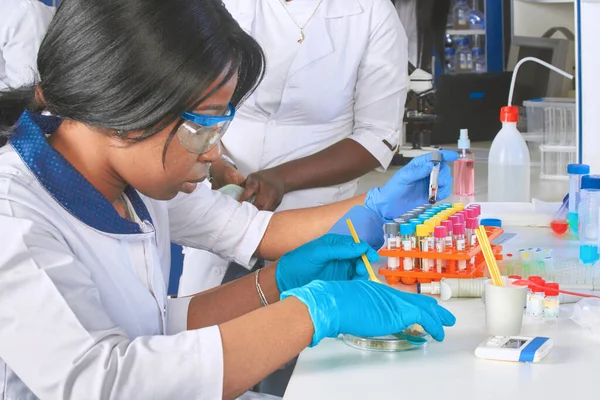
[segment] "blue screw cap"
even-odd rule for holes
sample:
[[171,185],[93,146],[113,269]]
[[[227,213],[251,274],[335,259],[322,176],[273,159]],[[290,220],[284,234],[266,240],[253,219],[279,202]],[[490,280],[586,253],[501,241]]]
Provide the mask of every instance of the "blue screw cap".
[[480,221],[480,225],[491,227],[502,227],[502,221],[499,219],[490,218],[488,219],[483,219]]
[[590,166],[585,164],[569,164],[567,168],[567,173],[571,175],[585,175],[590,173]]
[[414,234],[415,230],[415,227],[411,224],[405,224],[407,223],[400,225],[400,231],[401,235],[410,235]]
[[585,175],[582,177],[581,184],[581,189],[600,189],[600,175]]

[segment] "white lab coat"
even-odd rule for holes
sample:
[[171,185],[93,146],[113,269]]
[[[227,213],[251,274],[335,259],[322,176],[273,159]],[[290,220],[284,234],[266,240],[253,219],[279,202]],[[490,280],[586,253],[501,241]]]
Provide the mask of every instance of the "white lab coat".
[[401,22],[406,32],[408,40],[408,59],[416,68],[418,65],[418,35],[417,12],[417,0],[396,0],[395,5]]
[[19,87],[34,82],[37,72],[37,55],[39,47],[54,14],[54,7],[49,7],[37,0],[1,0],[0,5],[0,91],[9,87]]
[[[110,203],[49,146],[32,118],[23,117],[13,142],[0,150],[0,398],[18,400],[41,399],[216,399],[222,397],[223,369],[222,345],[218,326],[186,332],[188,299],[167,299],[166,292],[170,269],[170,241],[206,249],[238,262],[248,263],[266,229],[272,214],[235,201],[201,186],[191,195],[182,194],[171,201],[158,201],[140,196],[132,188],[126,192],[141,225],[119,218]],[[50,132],[54,129],[43,117],[44,132]]]
[[[389,0],[324,0],[321,7],[305,29],[306,39],[301,45],[292,41],[292,45],[301,46],[287,74],[279,108],[273,113],[266,112],[256,103],[262,92],[274,89],[263,84],[241,107],[223,139],[225,148],[244,175],[311,155],[347,138],[354,140],[366,148],[379,162],[382,169],[388,168],[394,153],[383,141],[387,141],[393,147],[397,146],[408,84],[407,38],[393,5]],[[219,284],[228,265],[214,257],[194,250],[186,249],[183,274],[180,285],[180,295],[195,293]],[[357,190],[358,178],[346,183],[329,187],[297,191],[285,195],[278,211],[324,205],[352,197]],[[262,0],[224,0],[226,6],[244,30],[253,36],[256,30],[257,8]]]

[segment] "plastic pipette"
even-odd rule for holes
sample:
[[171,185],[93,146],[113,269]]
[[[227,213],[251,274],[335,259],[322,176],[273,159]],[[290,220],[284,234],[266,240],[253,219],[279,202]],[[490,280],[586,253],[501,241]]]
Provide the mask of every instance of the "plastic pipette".
[[431,173],[430,178],[429,196],[428,200],[430,204],[435,204],[437,200],[438,184],[438,179],[442,157],[441,153],[436,151],[436,152],[431,153],[431,161],[433,162],[434,166]]

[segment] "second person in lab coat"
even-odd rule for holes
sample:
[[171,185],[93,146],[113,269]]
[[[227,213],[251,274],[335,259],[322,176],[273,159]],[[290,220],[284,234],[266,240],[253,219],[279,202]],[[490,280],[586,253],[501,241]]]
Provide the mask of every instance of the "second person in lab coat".
[[[265,79],[257,90],[240,109],[223,140],[225,150],[235,165],[227,161],[212,163],[213,189],[231,183],[246,185],[242,200],[256,196],[254,203],[259,209],[279,211],[327,204],[352,197],[356,191],[359,177],[374,169],[384,170],[389,166],[398,142],[408,83],[408,47],[406,35],[393,4],[388,0],[224,0],[225,5],[243,29],[256,39],[266,53],[267,67]],[[228,263],[201,251],[186,249],[180,295],[192,294],[219,284]],[[207,258],[212,268],[198,267],[207,264]]]

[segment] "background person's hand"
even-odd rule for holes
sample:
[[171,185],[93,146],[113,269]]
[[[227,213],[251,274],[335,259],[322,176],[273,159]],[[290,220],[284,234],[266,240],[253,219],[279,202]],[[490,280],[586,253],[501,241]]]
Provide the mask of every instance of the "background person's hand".
[[383,226],[384,220],[373,211],[363,206],[353,206],[343,217],[338,220],[328,233],[351,236],[347,223],[347,219],[351,220],[355,228],[359,238],[363,241],[367,242],[372,248],[377,250],[383,246],[384,242]]
[[350,236],[327,234],[300,247],[286,254],[277,262],[276,279],[278,287],[281,292],[303,286],[315,280],[330,281],[345,281],[355,279],[368,279],[368,273],[361,259],[362,254],[366,254],[370,262],[375,262],[379,260],[379,256],[366,242],[355,243]]
[[240,201],[247,201],[256,196],[252,202],[259,210],[274,211],[280,204],[283,198],[286,193],[283,179],[276,171],[267,169],[250,174],[242,185],[245,189],[240,198]]
[[316,345],[325,337],[335,338],[340,334],[350,334],[360,336],[383,336],[398,333],[415,324],[420,324],[436,341],[441,341],[445,338],[444,326],[449,327],[455,324],[456,319],[449,311],[438,305],[435,299],[421,295],[406,293],[382,284],[364,280],[356,280],[351,282],[315,281],[300,288],[289,290],[281,294],[281,300],[291,296],[296,297],[307,306],[315,330],[311,347]]
[[245,179],[243,175],[231,164],[221,159],[222,160],[218,160],[211,164],[210,171],[212,189],[217,190],[229,184],[241,186]]
[[[384,219],[391,220],[418,206],[428,203],[429,181],[430,175],[434,165],[431,161],[431,153],[415,158],[408,164],[402,168],[382,187],[372,189],[368,192],[364,205],[374,211]],[[452,162],[458,159],[458,155],[455,151],[441,150],[442,156],[442,162],[438,179],[438,191],[437,200],[440,201],[450,196],[452,192],[452,180],[450,167],[444,162]]]

